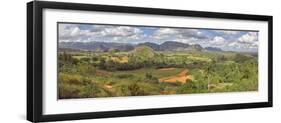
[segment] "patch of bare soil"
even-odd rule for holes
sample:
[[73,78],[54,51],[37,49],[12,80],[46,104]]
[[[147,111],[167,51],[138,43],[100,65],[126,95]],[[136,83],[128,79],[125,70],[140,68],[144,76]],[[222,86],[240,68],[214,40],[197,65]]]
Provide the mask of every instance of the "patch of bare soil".
[[112,85],[105,85],[105,88],[110,89],[112,89]]
[[187,80],[193,80],[193,77],[190,75],[188,75],[188,71],[189,70],[185,69],[184,70],[179,73],[179,74],[167,77],[160,78],[159,81],[162,82],[169,82],[173,83],[175,82],[179,82],[183,84],[187,82]]

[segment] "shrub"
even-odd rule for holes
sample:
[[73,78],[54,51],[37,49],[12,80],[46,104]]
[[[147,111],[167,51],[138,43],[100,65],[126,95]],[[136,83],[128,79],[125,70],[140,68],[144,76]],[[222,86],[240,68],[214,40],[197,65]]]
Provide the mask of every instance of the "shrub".
[[59,98],[62,99],[67,99],[76,98],[80,98],[80,97],[79,93],[81,88],[80,87],[76,85],[66,84],[59,84]]
[[129,91],[131,96],[139,96],[148,95],[144,92],[145,91],[141,89],[140,86],[135,83],[130,85],[129,84],[128,89]]
[[157,83],[159,82],[157,77],[155,77],[150,73],[146,73],[145,76],[146,81],[150,82]]
[[83,87],[82,91],[79,93],[80,97],[87,98],[92,97],[96,97],[97,94],[100,93],[100,89],[98,88],[96,84],[92,83],[90,84],[88,84],[84,86]]
[[96,69],[93,65],[89,64],[81,64],[77,65],[77,72],[83,75],[88,75],[95,74],[96,73]]
[[91,83],[91,80],[88,78],[77,75],[60,74],[59,74],[59,83],[73,84],[76,85],[83,85]]

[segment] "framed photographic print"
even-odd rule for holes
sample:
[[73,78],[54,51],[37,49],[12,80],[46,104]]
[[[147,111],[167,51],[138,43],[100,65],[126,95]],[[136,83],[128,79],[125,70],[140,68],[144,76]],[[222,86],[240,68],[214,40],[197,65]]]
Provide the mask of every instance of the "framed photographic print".
[[117,6],[39,1],[27,3],[27,111],[27,120],[35,122],[84,119],[129,116],[192,112],[263,107],[272,107],[272,16],[223,13],[148,8]]

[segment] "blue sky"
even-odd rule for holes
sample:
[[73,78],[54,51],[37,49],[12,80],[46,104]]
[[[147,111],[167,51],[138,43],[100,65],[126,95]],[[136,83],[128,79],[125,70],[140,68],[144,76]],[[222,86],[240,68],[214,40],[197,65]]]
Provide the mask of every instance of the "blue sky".
[[151,42],[155,43],[160,44],[166,41],[174,41],[191,44],[199,44],[204,47],[215,47],[220,48],[224,50],[231,51],[242,51],[257,52],[258,48],[258,32],[244,31],[238,31],[207,29],[199,29],[177,28],[155,27],[124,26],[114,25],[106,25],[84,24],[73,24],[59,23],[59,42],[90,42],[94,41],[99,42],[109,42],[128,43],[135,44],[147,42]]

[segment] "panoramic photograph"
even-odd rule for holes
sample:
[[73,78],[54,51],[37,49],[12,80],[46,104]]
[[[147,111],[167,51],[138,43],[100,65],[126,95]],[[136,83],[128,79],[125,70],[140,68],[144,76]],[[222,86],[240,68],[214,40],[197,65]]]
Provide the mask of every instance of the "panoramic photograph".
[[57,53],[58,61],[58,99],[100,98],[110,97],[143,96],[162,95],[185,94],[222,93],[258,91],[258,48],[259,44],[258,35],[259,31],[249,30],[211,29],[203,28],[191,28],[173,27],[147,26],[128,25],[73,23],[68,23],[60,22],[57,24],[58,32],[58,49]]

